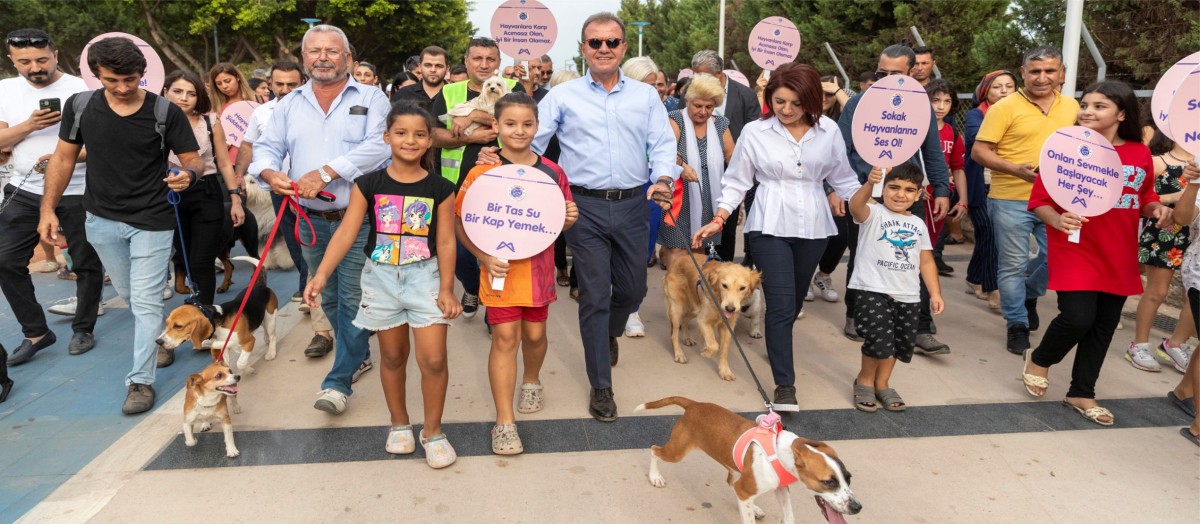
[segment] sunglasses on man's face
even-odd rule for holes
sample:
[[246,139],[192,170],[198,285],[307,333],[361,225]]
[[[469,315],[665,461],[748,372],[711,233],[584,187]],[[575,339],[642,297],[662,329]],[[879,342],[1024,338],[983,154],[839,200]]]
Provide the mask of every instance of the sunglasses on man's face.
[[905,74],[904,72],[900,71],[891,71],[877,70],[874,75],[875,80],[878,81],[892,75]]
[[49,43],[49,39],[42,37],[9,37],[6,41],[9,46],[16,48],[34,47],[39,48],[46,47]]
[[587,40],[587,43],[590,48],[594,50],[599,50],[602,44],[606,44],[609,49],[614,49],[620,45],[623,41],[622,39],[618,38],[600,39],[595,38]]

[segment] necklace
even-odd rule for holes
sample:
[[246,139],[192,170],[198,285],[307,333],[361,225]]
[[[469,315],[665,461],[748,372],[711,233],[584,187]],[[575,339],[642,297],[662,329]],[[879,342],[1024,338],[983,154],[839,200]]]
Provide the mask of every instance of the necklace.
[[1176,156],[1170,151],[1169,150],[1166,154],[1173,159],[1181,163],[1185,164],[1195,159],[1194,155],[1193,158],[1189,160],[1182,159]]

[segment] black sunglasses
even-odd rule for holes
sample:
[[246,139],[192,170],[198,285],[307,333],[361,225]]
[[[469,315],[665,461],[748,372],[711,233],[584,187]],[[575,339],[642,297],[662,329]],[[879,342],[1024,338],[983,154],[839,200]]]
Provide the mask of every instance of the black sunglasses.
[[48,38],[40,37],[10,37],[5,40],[10,47],[19,48],[33,47],[40,48],[48,46],[50,41]]
[[606,44],[609,49],[614,49],[620,45],[624,41],[620,38],[600,39],[594,38],[587,40],[587,43],[590,48],[594,50],[599,50],[602,44]]

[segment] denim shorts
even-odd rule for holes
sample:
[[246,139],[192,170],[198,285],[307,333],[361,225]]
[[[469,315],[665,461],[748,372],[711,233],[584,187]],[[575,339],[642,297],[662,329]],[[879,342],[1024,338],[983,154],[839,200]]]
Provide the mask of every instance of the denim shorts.
[[379,263],[366,259],[361,278],[362,300],[353,324],[362,329],[372,331],[381,331],[407,324],[415,328],[426,327],[435,324],[448,324],[437,304],[440,282],[440,274],[436,257],[419,262],[399,266]]

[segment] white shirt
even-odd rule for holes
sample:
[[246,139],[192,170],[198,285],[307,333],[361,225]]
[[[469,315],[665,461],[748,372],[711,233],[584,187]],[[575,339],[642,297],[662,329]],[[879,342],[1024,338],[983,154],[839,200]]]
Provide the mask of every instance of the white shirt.
[[933,249],[924,223],[918,216],[896,213],[888,209],[882,204],[872,202],[868,204],[870,211],[868,218],[860,224],[857,252],[854,269],[848,288],[885,294],[900,302],[917,304],[920,300],[920,252]]
[[[260,105],[253,110],[250,120],[243,138],[243,142],[252,144],[257,141],[266,133],[266,129],[272,114],[280,98],[274,98]],[[259,178],[260,172],[247,172],[247,175],[253,178],[263,189],[270,190],[270,186]],[[290,157],[284,156],[282,171],[288,172],[290,168]]]
[[822,184],[827,181],[841,198],[848,200],[860,187],[857,176],[848,163],[844,141],[837,124],[823,115],[816,126],[811,128],[798,143],[775,117],[751,122],[744,127],[722,181],[722,190],[719,206],[731,214],[756,179],[760,184],[744,226],[745,231],[756,231],[779,237],[822,239],[838,233]]
[[[90,90],[80,77],[64,74],[50,86],[36,88],[21,76],[0,80],[0,122],[6,122],[10,128],[28,119],[33,112],[39,108],[39,101],[43,99],[56,98],[60,100],[60,106],[64,106],[71,95]],[[74,122],[61,122],[29,134],[26,138],[14,146],[12,155],[13,175],[9,182],[22,190],[41,195],[44,191],[44,174],[31,170],[40,157],[53,153],[57,145],[60,125],[70,125]],[[85,163],[77,163],[63,195],[82,195],[84,191]]]

